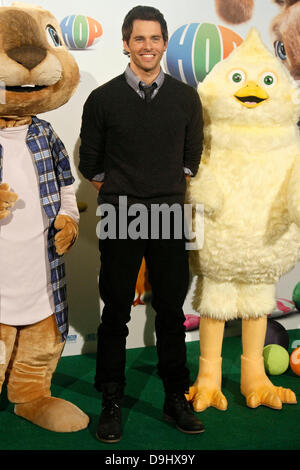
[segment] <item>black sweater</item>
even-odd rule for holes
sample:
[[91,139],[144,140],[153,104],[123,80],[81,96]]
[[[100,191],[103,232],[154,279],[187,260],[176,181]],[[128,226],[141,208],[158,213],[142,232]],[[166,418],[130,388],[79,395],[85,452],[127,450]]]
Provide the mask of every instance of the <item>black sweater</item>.
[[183,168],[187,166],[195,176],[198,168],[202,151],[203,123],[200,99],[195,89],[178,81],[166,74],[162,87],[149,104],[139,96],[126,82],[125,73],[94,90],[88,98],[84,106],[82,121],[79,171],[90,181],[98,174],[105,172],[105,179],[100,191],[98,201],[117,204],[119,196],[127,196],[129,204],[137,202],[146,204],[148,206],[152,203],[184,203],[185,177]]

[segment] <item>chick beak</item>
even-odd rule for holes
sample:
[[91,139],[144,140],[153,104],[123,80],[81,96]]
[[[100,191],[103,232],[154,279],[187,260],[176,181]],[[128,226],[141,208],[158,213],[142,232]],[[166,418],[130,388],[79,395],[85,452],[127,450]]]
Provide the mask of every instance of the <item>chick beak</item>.
[[254,82],[250,81],[246,83],[246,85],[235,93],[234,96],[242,105],[248,108],[254,108],[269,98],[269,95],[258,85]]

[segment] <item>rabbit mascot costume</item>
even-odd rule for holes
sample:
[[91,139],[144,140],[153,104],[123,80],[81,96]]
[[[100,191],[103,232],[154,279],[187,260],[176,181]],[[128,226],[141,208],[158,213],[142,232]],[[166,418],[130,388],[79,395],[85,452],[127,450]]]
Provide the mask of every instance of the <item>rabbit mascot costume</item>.
[[2,267],[0,277],[0,390],[6,380],[8,399],[15,404],[14,413],[43,428],[58,432],[78,431],[87,427],[89,419],[81,410],[71,403],[51,396],[50,388],[52,376],[61,355],[67,335],[68,327],[64,261],[63,254],[68,251],[77,238],[79,217],[68,156],[63,144],[49,123],[38,118],[36,114],[56,109],[68,101],[79,83],[79,71],[76,63],[64,45],[59,26],[52,14],[42,8],[18,2],[9,7],[0,7],[0,246]]

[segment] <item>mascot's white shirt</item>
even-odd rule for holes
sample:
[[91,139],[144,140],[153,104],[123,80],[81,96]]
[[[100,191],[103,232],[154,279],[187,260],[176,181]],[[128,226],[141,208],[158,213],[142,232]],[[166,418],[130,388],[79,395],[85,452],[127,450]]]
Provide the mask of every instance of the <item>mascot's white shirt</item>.
[[[53,314],[54,307],[47,248],[47,233],[49,225],[49,221],[41,205],[37,170],[31,154],[26,144],[28,126],[0,129],[0,142],[3,148],[3,176],[2,181],[10,185],[11,190],[18,194],[18,199],[11,211],[11,215],[0,221],[0,257],[1,261],[0,280],[0,323],[12,325],[23,325],[32,324],[42,320]],[[61,187],[61,208],[59,212],[68,215],[78,222],[79,221],[78,212],[73,185]]]

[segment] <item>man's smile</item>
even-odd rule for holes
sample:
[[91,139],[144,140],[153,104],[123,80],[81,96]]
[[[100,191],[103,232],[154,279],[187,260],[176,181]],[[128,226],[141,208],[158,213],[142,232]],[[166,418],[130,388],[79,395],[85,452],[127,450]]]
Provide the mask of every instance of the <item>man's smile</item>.
[[143,53],[139,55],[142,56],[144,58],[149,58],[151,59],[155,57],[155,54],[151,53],[153,54],[147,53]]

